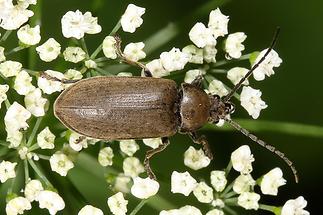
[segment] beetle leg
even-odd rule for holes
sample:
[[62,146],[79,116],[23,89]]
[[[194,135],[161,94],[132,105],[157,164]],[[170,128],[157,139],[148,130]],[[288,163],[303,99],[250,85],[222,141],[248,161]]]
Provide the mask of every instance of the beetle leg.
[[191,83],[191,84],[196,86],[200,88],[202,87],[203,76],[202,75],[198,75]]
[[207,140],[205,136],[203,135],[199,137],[197,136],[196,132],[190,132],[188,133],[191,138],[192,139],[194,143],[201,144],[204,152],[208,158],[209,157],[212,161],[213,158],[213,155],[211,151],[210,147]]
[[160,144],[158,148],[150,150],[147,151],[145,157],[144,162],[144,166],[147,173],[149,177],[150,178],[156,180],[156,177],[152,170],[150,166],[150,159],[156,154],[164,150],[170,143],[168,138],[167,137],[163,137],[162,140],[162,144]]

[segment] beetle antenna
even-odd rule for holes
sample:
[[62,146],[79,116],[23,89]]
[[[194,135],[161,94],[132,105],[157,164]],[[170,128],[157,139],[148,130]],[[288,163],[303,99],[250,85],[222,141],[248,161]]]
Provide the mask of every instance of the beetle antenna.
[[293,173],[295,180],[296,184],[299,181],[297,171],[293,164],[293,163],[290,159],[285,156],[285,154],[278,150],[273,146],[266,143],[262,140],[258,138],[258,137],[254,135],[247,130],[242,127],[237,123],[228,118],[225,118],[226,122],[227,122],[233,127],[237,130],[241,132],[243,134],[248,137],[253,141],[257,143],[263,147],[279,156],[282,160],[284,160],[287,165],[289,166]]
[[269,47],[263,57],[251,68],[248,72],[234,87],[227,96],[224,97],[223,102],[226,102],[230,100],[230,99],[234,94],[242,85],[244,81],[250,77],[253,72],[266,58],[272,50],[275,45],[280,31],[280,27],[277,27],[277,28],[274,35],[273,39]]

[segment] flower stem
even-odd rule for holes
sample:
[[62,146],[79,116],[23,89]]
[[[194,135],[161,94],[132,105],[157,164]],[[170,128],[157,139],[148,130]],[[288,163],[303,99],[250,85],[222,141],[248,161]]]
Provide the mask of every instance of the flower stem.
[[53,187],[49,181],[46,177],[34,162],[32,159],[28,159],[28,161],[31,166],[37,174],[45,184],[49,187]]
[[40,148],[38,144],[36,144],[32,145],[32,146],[28,148],[29,152],[31,152],[39,148]]
[[87,58],[89,58],[89,54],[86,44],[84,37],[82,37],[80,41],[81,46],[84,50],[86,52]]
[[145,203],[149,200],[145,199],[141,201],[133,210],[130,214],[130,215],[134,215],[138,213],[136,212],[140,212],[139,211],[145,204]]
[[225,206],[224,209],[224,211],[228,212],[226,213],[229,214],[234,215],[238,215],[238,213],[229,207],[227,206]]
[[34,126],[31,134],[28,139],[27,146],[27,147],[31,146],[31,143],[32,145],[34,139],[36,135],[36,131],[37,132],[41,122],[43,118],[44,117],[41,117],[37,118],[37,120]]
[[8,52],[5,53],[6,56],[8,56],[12,54],[16,53],[26,48],[26,47],[25,47],[20,46],[16,47]]
[[25,184],[27,184],[29,180],[29,169],[28,162],[25,158],[24,163],[24,171],[25,175],[24,173],[25,177]]
[[276,210],[277,212],[277,207],[263,204],[259,204],[259,208],[263,210],[268,211],[275,213]]
[[7,39],[10,35],[12,31],[11,30],[7,30],[4,34],[2,38],[0,39],[0,43],[6,41]]
[[49,160],[50,158],[50,156],[43,155],[41,154],[37,154],[38,157],[44,160]]
[[237,193],[233,191],[231,192],[230,192],[223,196],[225,197],[222,198],[226,199],[230,198],[236,195],[237,195]]
[[6,99],[5,102],[6,109],[8,110],[11,105],[8,99]]
[[230,160],[225,170],[225,172],[226,178],[228,176],[230,171],[231,171],[232,167],[232,163],[231,160]]
[[234,181],[232,181],[221,194],[220,197],[221,198],[223,198],[232,188],[234,184]]
[[109,36],[111,36],[115,35],[120,28],[121,26],[121,20],[119,20],[110,33]]
[[222,60],[217,62],[213,64],[213,67],[216,67],[228,64],[234,62],[245,60],[248,60],[250,57],[251,53],[243,55],[238,59],[228,60]]
[[0,140],[0,145],[7,147],[9,146],[9,143],[5,141]]
[[225,204],[233,205],[236,205],[238,200],[238,198],[236,197],[227,199],[224,200]]

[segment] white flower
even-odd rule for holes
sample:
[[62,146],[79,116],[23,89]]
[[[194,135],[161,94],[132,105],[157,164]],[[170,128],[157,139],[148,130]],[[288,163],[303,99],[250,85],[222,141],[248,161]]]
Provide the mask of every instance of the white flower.
[[104,215],[104,214],[101,209],[94,207],[90,205],[87,205],[83,207],[78,213],[78,215]]
[[165,52],[161,53],[160,58],[162,64],[165,69],[170,72],[174,71],[181,70],[183,69],[190,59],[190,55],[187,54],[180,51],[180,49],[176,48],[172,48],[172,50],[168,52]]
[[116,41],[114,37],[112,36],[106,36],[104,40],[103,39],[102,48],[103,52],[105,56],[106,57],[110,59],[115,59],[117,58],[117,54],[115,44],[116,46]]
[[253,156],[249,147],[250,146],[244,145],[234,151],[231,155],[231,161],[234,169],[242,174],[248,174],[253,170],[252,166],[252,162],[255,160]]
[[95,61],[90,59],[91,60],[86,60],[84,63],[86,67],[86,68],[90,69],[94,69],[97,68],[97,65]]
[[32,85],[31,80],[32,82],[32,77],[30,77],[28,73],[24,70],[21,70],[16,76],[14,83],[14,87],[13,87],[17,92],[17,93],[21,95],[25,95],[33,91],[36,88]]
[[132,187],[131,188],[131,193],[136,197],[142,199],[147,199],[152,196],[153,196],[158,192],[159,188],[159,183],[156,181],[149,178],[145,178],[145,179],[139,177],[135,177],[137,178],[134,178],[134,183]]
[[83,136],[75,132],[72,132],[69,138],[69,144],[71,148],[75,151],[81,151],[82,149],[83,148],[87,148],[88,146],[87,139]]
[[171,192],[174,193],[180,193],[186,196],[188,196],[193,190],[196,186],[197,185],[197,181],[189,174],[189,172],[180,173],[174,170],[171,176]]
[[68,47],[64,50],[63,55],[65,60],[70,62],[77,63],[82,61],[86,58],[86,54],[84,50],[83,52],[83,49],[79,47]]
[[1,46],[0,47],[0,62],[7,60],[6,59],[4,52],[5,48]]
[[52,61],[57,58],[60,53],[61,49],[61,46],[55,39],[51,38],[44,43],[40,46],[37,47],[36,50],[38,52],[40,59],[46,62],[48,62]]
[[127,207],[128,201],[124,199],[123,193],[119,192],[114,195],[110,197],[109,197],[107,202],[111,212],[115,215],[125,215],[127,211]]
[[154,149],[158,148],[158,146],[162,144],[162,139],[160,138],[146,138],[148,139],[144,139],[142,140],[144,144]]
[[226,35],[228,32],[228,27],[229,17],[222,14],[219,8],[216,9],[210,12],[209,19],[208,27],[211,29],[213,34],[215,38]]
[[27,158],[30,159],[32,158],[32,153],[29,152],[28,148],[24,146],[24,147],[19,148],[18,150],[18,154],[21,160],[23,160]]
[[128,176],[133,177],[133,178],[138,176],[139,174],[145,172],[144,167],[140,162],[138,158],[134,157],[127,157],[123,162],[123,170],[125,175]]
[[241,106],[243,106],[247,111],[250,116],[252,116],[252,118],[256,119],[259,117],[260,113],[261,110],[266,108],[268,107],[265,102],[261,99],[262,92],[260,90],[254,89],[248,86],[244,86],[240,95]]
[[45,114],[47,101],[48,101],[47,99],[42,97],[41,89],[37,88],[36,89],[27,94],[24,99],[25,105],[27,110],[31,112],[31,114],[32,114],[37,117],[46,115]]
[[[241,79],[247,74],[249,70],[245,68],[239,67],[235,67],[231,69],[227,72],[227,77],[234,85],[238,84]],[[248,85],[249,84],[248,80],[246,80],[242,83],[245,85]]]
[[206,61],[208,63],[214,63],[216,62],[216,58],[217,50],[215,46],[205,46],[203,50],[203,55],[204,61]]
[[189,33],[189,37],[192,42],[198,47],[200,48],[204,48],[207,45],[215,46],[216,44],[216,39],[213,37],[212,32],[209,28],[206,28],[204,24],[199,22],[197,23],[196,23],[190,31]]
[[[47,78],[43,77],[39,77],[38,80],[38,86],[43,92],[47,94],[51,94],[55,92],[59,92],[63,90],[64,88],[63,84],[59,81],[49,80]],[[56,71],[50,70],[46,70],[44,73],[48,74],[49,76],[57,78],[60,80],[64,79],[64,75],[61,73]]]
[[23,133],[18,130],[10,129],[11,128],[6,126],[7,134],[7,138],[5,139],[9,142],[10,142],[9,148],[16,148],[21,144],[23,137]]
[[21,71],[22,67],[22,64],[20,62],[12,61],[5,61],[0,64],[0,72],[4,75],[2,76],[9,77],[15,76]]
[[182,52],[187,54],[191,57],[190,58],[189,62],[192,63],[199,64],[203,64],[203,49],[200,49],[198,48],[194,45],[187,45],[189,46],[185,46],[182,50]]
[[79,39],[83,38],[85,33],[90,34],[96,34],[102,31],[100,24],[99,26],[97,22],[97,17],[92,17],[92,16],[91,12],[87,12],[83,15],[79,10],[74,11],[76,12],[70,11],[69,11],[63,16],[61,20],[62,28],[62,32],[64,37],[68,38],[75,37],[73,38]]
[[24,214],[24,211],[32,209],[31,204],[26,198],[22,197],[16,197],[12,199],[6,204],[6,213],[7,215],[11,215]]
[[212,171],[211,174],[210,179],[211,177],[211,183],[214,189],[218,192],[222,192],[224,189],[227,183],[227,181],[226,176],[224,171]]
[[283,177],[283,173],[281,169],[279,168],[274,168],[262,177],[261,184],[260,183],[262,193],[264,194],[271,195],[277,195],[279,187],[286,184],[286,180]]
[[159,78],[162,77],[167,76],[171,73],[168,71],[166,71],[162,64],[162,63],[160,59],[156,59],[146,64],[146,66],[150,72],[151,72],[153,77]]
[[50,163],[51,169],[56,172],[62,176],[66,176],[69,170],[73,168],[74,166],[73,162],[64,154],[59,152],[57,152],[51,156],[49,161]]
[[18,131],[21,129],[25,130],[29,127],[26,121],[31,117],[31,113],[23,107],[23,106],[16,102],[14,102],[8,109],[4,118],[5,123],[6,127],[6,130]]
[[146,57],[146,55],[143,49],[145,46],[146,45],[142,42],[137,42],[139,43],[131,43],[127,44],[125,48],[124,47],[124,52],[123,52],[126,58],[132,61],[134,61],[136,62]]
[[310,215],[310,213],[303,209],[306,207],[307,203],[307,201],[302,197],[304,196],[301,196],[296,199],[288,200],[284,205],[281,212],[281,215]]
[[137,144],[135,140],[120,140],[120,150],[127,155],[131,157],[138,149],[139,151],[139,145]]
[[193,206],[187,205],[178,209],[166,210],[168,211],[164,210],[159,213],[159,215],[202,215],[201,211],[197,208]]
[[30,180],[26,185],[24,191],[25,197],[31,202],[36,201],[34,200],[38,201],[38,196],[40,192],[40,191],[44,190],[42,185],[40,181],[38,180]]
[[215,95],[220,95],[218,96],[222,97],[228,94],[229,93],[228,91],[222,82],[218,80],[214,79],[209,85],[208,91],[212,94]]
[[20,42],[26,45],[30,46],[35,45],[39,43],[41,39],[40,32],[40,26],[38,25],[32,28],[28,23],[27,25],[23,26],[17,31],[17,35]]
[[259,207],[258,201],[260,200],[260,195],[256,193],[249,192],[245,192],[240,195],[239,194],[238,201],[238,205],[239,205],[247,210],[251,210],[252,209],[257,210]]
[[131,185],[130,187],[131,178],[122,174],[120,174],[116,177],[114,185],[114,189],[117,191],[119,191],[123,193],[129,193],[130,191]]
[[0,84],[0,109],[1,107],[2,102],[4,102],[7,98],[6,92],[9,90],[9,86],[5,84],[3,85]]
[[113,151],[111,147],[106,147],[102,149],[101,149],[98,155],[98,161],[100,164],[101,165],[105,167],[106,166],[111,166],[113,163],[113,158],[114,156]]
[[69,69],[64,73],[64,77],[67,79],[72,80],[78,80],[82,79],[83,76],[81,72],[77,70],[73,69]]
[[214,199],[211,203],[212,206],[215,207],[224,208],[225,206],[225,205],[224,201],[218,198],[219,199]]
[[136,29],[137,28],[141,26],[143,22],[143,20],[141,17],[145,12],[145,8],[139,7],[133,4],[129,4],[125,12],[122,16],[121,19],[121,24],[123,31],[131,33],[134,33]]
[[237,32],[229,35],[228,36],[225,43],[225,48],[224,48],[227,54],[232,58],[237,59],[241,57],[241,53],[245,48],[242,42],[244,42],[247,37],[245,33],[241,32]]
[[236,178],[233,185],[233,189],[235,193],[241,194],[245,192],[248,192],[254,189],[252,188],[255,186],[256,182],[252,177],[250,174],[246,174],[248,175],[241,175]]
[[206,215],[224,215],[224,212],[222,210],[216,209],[214,209],[206,213]]
[[205,74],[205,71],[203,71],[199,69],[193,69],[195,70],[190,70],[186,72],[184,80],[185,83],[191,83],[199,76],[201,76]]
[[37,143],[41,149],[53,149],[55,147],[54,143],[55,139],[55,135],[50,131],[49,127],[45,127],[37,136]]
[[9,179],[11,178],[15,178],[16,177],[15,166],[18,164],[16,163],[12,163],[8,161],[3,160],[0,164],[0,179],[1,183],[3,183]]
[[[265,75],[269,76],[268,77],[274,74],[274,72],[273,68],[275,67],[279,67],[282,62],[282,60],[279,56],[277,52],[273,50],[270,51],[270,52],[262,63],[253,71],[253,75],[255,80],[260,81],[265,79]],[[258,62],[259,62],[262,57],[264,56],[268,49],[266,49],[260,52],[260,53],[253,64],[254,65]]]
[[[29,17],[33,16],[34,13],[32,11],[28,10],[27,9],[28,5],[27,7],[23,7],[23,5],[18,3],[19,4],[13,5],[12,1],[5,0],[6,4],[5,8],[1,8],[0,17],[1,21],[0,23],[0,27],[1,27],[7,30],[15,30],[28,21]],[[6,12],[1,12],[4,11]]]
[[210,160],[204,153],[202,149],[198,150],[197,150],[193,147],[191,146],[185,151],[184,156],[184,164],[194,170],[198,170],[205,167],[209,165],[210,161]]
[[52,215],[56,214],[58,210],[59,211],[62,210],[65,208],[65,204],[62,198],[55,192],[47,190],[43,190],[45,191],[40,191],[38,198],[39,206],[41,208],[46,208],[49,212]]
[[204,182],[199,182],[195,188],[194,187],[193,193],[195,197],[196,197],[199,202],[206,203],[210,203],[212,202],[214,198],[213,193],[213,189]]

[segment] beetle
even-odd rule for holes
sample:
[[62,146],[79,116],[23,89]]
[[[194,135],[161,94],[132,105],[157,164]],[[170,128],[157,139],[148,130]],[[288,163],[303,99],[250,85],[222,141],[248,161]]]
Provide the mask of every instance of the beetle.
[[100,76],[84,79],[77,82],[68,88],[59,95],[54,104],[54,114],[66,127],[84,136],[109,141],[113,140],[138,139],[162,137],[162,143],[158,148],[147,151],[144,162],[145,169],[149,177],[154,179],[156,178],[150,167],[149,162],[150,158],[157,153],[165,149],[169,143],[168,137],[172,136],[178,132],[188,134],[195,143],[201,144],[206,155],[211,159],[213,158],[208,142],[204,136],[198,137],[196,131],[207,123],[216,123],[220,120],[224,120],[248,137],[259,144],[280,156],[290,167],[294,174],[296,182],[298,181],[297,172],[292,163],[284,154],[272,146],[267,144],[229,118],[228,116],[234,112],[234,106],[229,100],[242,84],[265,59],[274,46],[279,30],[277,30],[272,43],[263,58],[256,64],[249,71],[232,90],[227,96],[221,98],[217,95],[207,94],[201,87],[202,78],[198,77],[191,84],[183,83],[178,87],[173,80],[151,77],[151,73],[140,63],[130,61],[123,56],[121,51],[119,51],[119,56],[128,63],[137,65],[143,68],[147,77],[118,77]]

